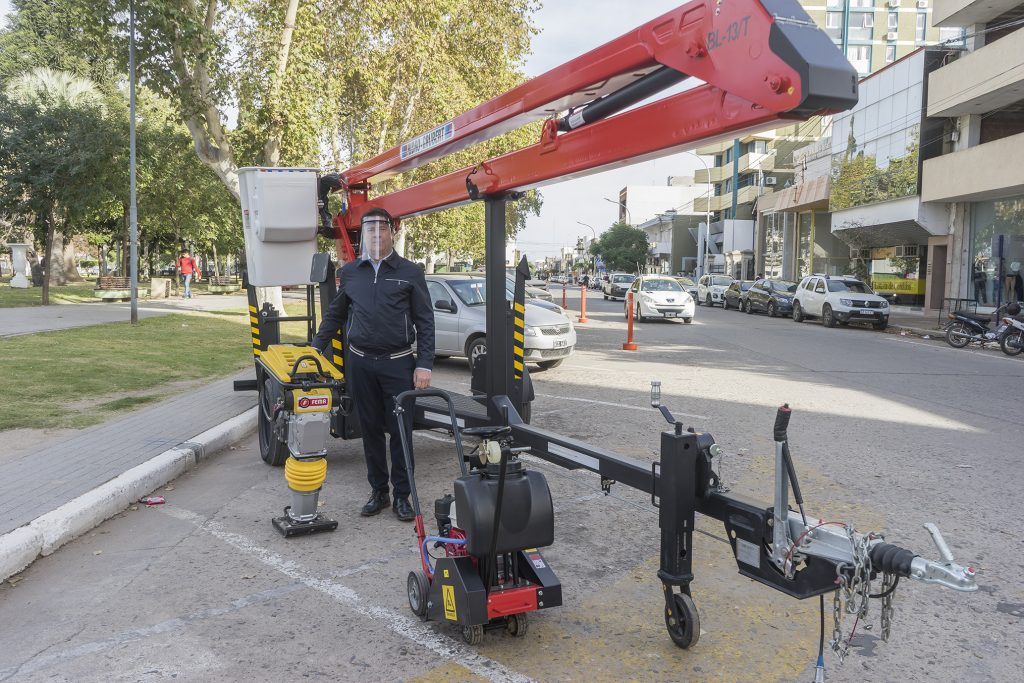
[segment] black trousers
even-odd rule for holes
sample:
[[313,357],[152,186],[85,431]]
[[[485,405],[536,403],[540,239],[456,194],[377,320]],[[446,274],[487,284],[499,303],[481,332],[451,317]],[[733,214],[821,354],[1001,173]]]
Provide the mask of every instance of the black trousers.
[[[346,358],[346,374],[357,409],[361,430],[368,480],[374,491],[388,492],[389,476],[386,452],[385,428],[390,436],[391,465],[390,479],[396,499],[410,496],[411,490],[398,430],[398,422],[394,412],[394,396],[413,387],[413,375],[415,367],[415,358],[411,355],[400,358],[376,360],[350,352]],[[404,424],[412,458],[411,426],[413,417],[411,411],[404,415]]]

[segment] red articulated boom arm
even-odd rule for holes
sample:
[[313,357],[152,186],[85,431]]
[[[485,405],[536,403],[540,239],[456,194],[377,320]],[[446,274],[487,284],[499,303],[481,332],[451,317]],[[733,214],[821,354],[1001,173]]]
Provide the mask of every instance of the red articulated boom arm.
[[[333,219],[342,260],[353,258],[349,236],[358,231],[362,214],[374,207],[386,208],[398,220],[469,202],[480,197],[530,189],[560,180],[576,178],[768,128],[785,119],[803,120],[815,114],[847,110],[857,103],[857,72],[795,0],[693,0],[619,37],[374,158],[345,171],[335,187],[349,192],[348,210]],[[546,120],[539,143],[399,191],[369,199],[371,184],[537,120]],[[689,77],[705,84],[633,109],[622,111]]]

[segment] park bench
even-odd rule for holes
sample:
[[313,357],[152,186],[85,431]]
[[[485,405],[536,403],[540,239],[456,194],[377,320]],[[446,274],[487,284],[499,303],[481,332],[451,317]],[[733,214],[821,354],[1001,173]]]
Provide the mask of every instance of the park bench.
[[[99,276],[97,280],[96,288],[94,290],[94,295],[98,298],[103,300],[118,301],[126,301],[131,299],[131,283],[130,278],[126,277],[106,276]],[[139,298],[148,296],[148,289],[139,287],[138,294]]]
[[241,290],[241,283],[236,277],[230,276],[212,276],[208,278],[207,291],[211,293],[232,293]]

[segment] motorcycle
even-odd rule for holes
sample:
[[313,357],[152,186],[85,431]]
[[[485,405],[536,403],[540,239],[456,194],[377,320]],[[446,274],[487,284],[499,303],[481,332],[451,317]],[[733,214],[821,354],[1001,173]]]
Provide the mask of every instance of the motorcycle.
[[1004,317],[1002,321],[1007,328],[1000,341],[1000,346],[1004,353],[1011,356],[1019,355],[1024,349],[1024,321],[1019,318],[1011,317]]
[[[1003,337],[1013,328],[1002,320],[1003,311],[1010,316],[1017,316],[1021,310],[1020,304],[1012,303],[999,307],[994,315],[972,313],[961,310],[948,313],[951,322],[946,325],[945,340],[953,348],[962,348],[973,342],[978,342],[983,346],[989,342],[1001,343]],[[989,326],[993,321],[1001,321],[995,332]]]

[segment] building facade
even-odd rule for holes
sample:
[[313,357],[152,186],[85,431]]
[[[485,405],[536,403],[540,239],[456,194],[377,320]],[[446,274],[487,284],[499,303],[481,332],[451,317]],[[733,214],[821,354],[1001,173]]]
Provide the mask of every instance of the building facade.
[[922,200],[944,212],[948,233],[929,245],[935,287],[929,287],[929,304],[934,308],[973,304],[986,311],[1004,302],[1024,299],[1024,152],[1024,3],[1005,0],[935,0],[934,21],[939,26],[967,26],[966,51],[955,55],[928,77],[927,115],[942,124],[941,154],[924,162],[922,170]]
[[955,26],[939,27],[932,20],[935,5],[942,0],[802,0],[801,4],[815,22],[824,29],[863,77],[901,59],[920,47],[946,41],[960,41],[961,30]]
[[619,222],[639,226],[667,212],[674,211],[681,213],[690,213],[699,197],[706,195],[706,188],[695,186],[694,178],[689,176],[669,176],[665,185],[630,185],[622,188],[619,192],[618,200],[619,208]]

